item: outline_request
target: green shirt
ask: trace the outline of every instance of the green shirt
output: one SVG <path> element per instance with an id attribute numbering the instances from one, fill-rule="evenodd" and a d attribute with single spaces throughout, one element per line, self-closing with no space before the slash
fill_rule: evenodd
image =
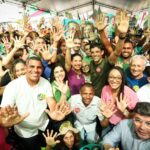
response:
<path id="1" fill-rule="evenodd" d="M 130 64 L 124 62 L 124 59 L 122 57 L 118 57 L 118 62 L 123 63 L 123 68 L 122 68 L 126 74 L 129 70 Z"/>
<path id="2" fill-rule="evenodd" d="M 53 81 L 51 85 L 52 87 L 53 96 L 57 103 L 58 101 L 59 103 L 61 96 L 61 91 L 58 89 L 58 85 L 57 87 L 56 81 Z M 66 96 L 67 100 L 71 97 L 71 93 L 69 88 L 67 91 L 67 92 Z"/>
<path id="3" fill-rule="evenodd" d="M 91 80 L 92 84 L 94 87 L 95 91 L 95 95 L 100 97 L 103 86 L 106 84 L 108 73 L 112 65 L 109 62 L 107 57 L 105 57 L 99 64 L 95 64 L 94 61 L 91 61 L 90 65 L 91 75 Z"/>

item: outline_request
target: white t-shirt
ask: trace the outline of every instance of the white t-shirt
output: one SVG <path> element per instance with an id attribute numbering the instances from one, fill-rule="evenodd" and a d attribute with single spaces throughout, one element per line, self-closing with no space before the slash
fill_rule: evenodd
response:
<path id="1" fill-rule="evenodd" d="M 75 116 L 75 127 L 79 129 L 80 131 L 84 128 L 87 132 L 94 131 L 96 127 L 96 118 L 98 115 L 98 117 L 100 121 L 103 120 L 103 115 L 101 113 L 99 108 L 100 104 L 101 101 L 99 97 L 95 96 L 94 96 L 92 101 L 86 108 L 82 101 L 82 98 L 80 94 L 77 94 L 70 97 L 69 101 L 71 105 L 72 110 L 73 108 L 73 112 Z"/>
<path id="2" fill-rule="evenodd" d="M 34 136 L 38 134 L 38 131 L 39 129 L 43 131 L 45 130 L 48 124 L 49 120 L 46 113 L 45 112 L 46 107 L 47 109 L 47 104 L 45 98 L 52 97 L 52 91 L 50 83 L 45 79 L 41 77 L 37 85 L 36 85 L 32 87 L 29 85 L 26 79 L 26 76 L 22 76 L 19 78 L 14 80 L 7 85 L 4 92 L 2 101 L 1 105 L 2 107 L 5 106 L 9 105 L 13 106 L 16 105 L 18 109 L 20 115 L 25 114 L 23 113 L 28 112 L 30 113 L 28 117 L 18 125 L 15 125 L 15 130 L 18 135 L 26 138 Z"/>
<path id="3" fill-rule="evenodd" d="M 137 91 L 137 95 L 139 99 L 140 102 L 150 102 L 150 83 L 147 84 L 143 86 Z"/>

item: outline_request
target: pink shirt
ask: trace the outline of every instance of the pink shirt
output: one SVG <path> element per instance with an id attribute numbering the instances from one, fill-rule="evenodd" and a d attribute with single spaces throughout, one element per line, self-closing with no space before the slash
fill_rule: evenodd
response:
<path id="1" fill-rule="evenodd" d="M 128 109 L 132 110 L 132 108 L 133 110 L 137 102 L 139 102 L 138 98 L 136 94 L 133 90 L 126 86 L 124 88 L 124 95 L 127 96 L 129 102 Z M 107 102 L 112 100 L 112 94 L 111 89 L 109 85 L 107 85 L 103 87 L 101 95 L 102 101 Z M 113 115 L 112 116 L 109 120 L 109 122 L 115 125 L 125 118 L 123 114 L 117 109 L 117 107 L 116 105 L 117 112 Z"/>

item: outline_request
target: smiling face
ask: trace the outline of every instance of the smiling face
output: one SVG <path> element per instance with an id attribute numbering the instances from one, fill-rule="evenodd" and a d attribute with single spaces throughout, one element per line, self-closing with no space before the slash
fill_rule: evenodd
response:
<path id="1" fill-rule="evenodd" d="M 134 50 L 133 47 L 132 43 L 124 43 L 124 45 L 121 53 L 123 58 L 127 58 L 131 57 Z"/>
<path id="2" fill-rule="evenodd" d="M 108 78 L 108 82 L 112 90 L 118 90 L 120 87 L 122 83 L 122 77 L 120 73 L 117 69 L 112 69 L 109 74 Z"/>
<path id="3" fill-rule="evenodd" d="M 72 149 L 74 144 L 75 139 L 74 136 L 73 132 L 72 131 L 68 131 L 64 136 L 63 140 L 66 146 L 70 149 Z"/>
<path id="4" fill-rule="evenodd" d="M 80 70 L 82 66 L 82 58 L 79 56 L 74 56 L 74 57 L 71 62 L 72 68 L 75 70 Z"/>
<path id="5" fill-rule="evenodd" d="M 21 76 L 21 75 L 25 75 L 26 71 L 26 65 L 22 63 L 18 63 L 16 64 L 14 70 L 15 68 L 15 75 L 17 78 Z"/>
<path id="6" fill-rule="evenodd" d="M 80 94 L 82 98 L 82 102 L 83 102 L 85 106 L 88 106 L 91 102 L 94 96 L 94 89 L 91 87 L 82 87 L 80 91 Z"/>
<path id="7" fill-rule="evenodd" d="M 93 60 L 95 63 L 96 64 L 98 64 L 102 59 L 102 57 L 104 53 L 104 51 L 103 51 L 97 47 L 95 47 L 91 49 L 91 56 Z"/>
<path id="8" fill-rule="evenodd" d="M 26 76 L 27 80 L 30 85 L 34 85 L 37 84 L 42 74 L 42 72 L 43 70 L 41 61 L 37 60 L 34 60 L 30 59 L 27 64 L 26 67 Z"/>
<path id="9" fill-rule="evenodd" d="M 74 51 L 78 52 L 80 50 L 81 46 L 81 39 L 75 38 L 74 41 L 74 49 L 73 47 Z"/>
<path id="10" fill-rule="evenodd" d="M 58 66 L 54 68 L 54 75 L 55 79 L 60 79 L 58 80 L 63 81 L 65 77 L 65 73 L 64 69 L 60 66 Z"/>
<path id="11" fill-rule="evenodd" d="M 148 116 L 144 116 L 136 113 L 134 116 L 133 120 L 133 124 L 135 129 L 135 131 L 137 135 L 140 139 L 145 140 L 150 139 L 150 117 Z"/>
<path id="12" fill-rule="evenodd" d="M 84 61 L 82 63 L 82 72 L 84 73 L 88 73 L 90 71 L 90 67 L 88 63 Z"/>
<path id="13" fill-rule="evenodd" d="M 143 77 L 143 73 L 145 68 L 145 61 L 142 59 L 140 59 L 136 60 L 138 59 L 133 59 L 130 65 L 130 71 L 132 75 L 135 79 L 141 79 L 139 78 Z"/>

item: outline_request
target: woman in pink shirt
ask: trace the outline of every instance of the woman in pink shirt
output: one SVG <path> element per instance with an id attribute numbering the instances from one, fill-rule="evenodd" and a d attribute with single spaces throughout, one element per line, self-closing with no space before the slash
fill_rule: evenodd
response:
<path id="1" fill-rule="evenodd" d="M 102 90 L 101 97 L 103 102 L 105 102 L 101 105 L 103 105 L 103 111 L 105 107 L 105 113 L 107 113 L 108 121 L 110 124 L 115 125 L 121 121 L 122 119 L 130 117 L 129 116 L 129 114 L 130 110 L 134 109 L 135 106 L 138 101 L 139 101 L 135 92 L 127 86 L 125 84 L 125 76 L 123 71 L 120 67 L 116 66 L 111 69 L 108 75 L 108 85 L 104 86 Z M 113 108 L 114 111 L 112 111 L 112 106 Z"/>

